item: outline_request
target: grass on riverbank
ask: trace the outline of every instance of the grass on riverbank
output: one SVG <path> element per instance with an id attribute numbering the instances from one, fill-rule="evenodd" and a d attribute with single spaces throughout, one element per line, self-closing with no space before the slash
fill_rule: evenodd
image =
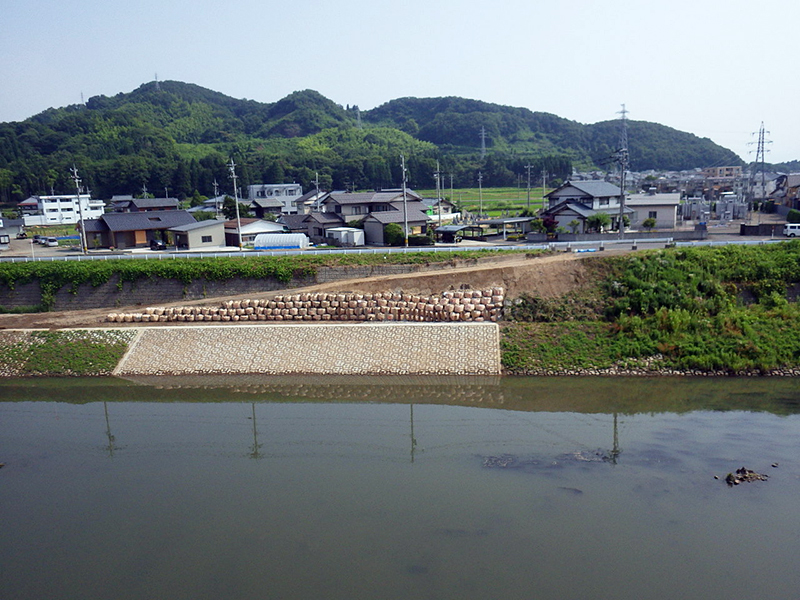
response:
<path id="1" fill-rule="evenodd" d="M 89 376 L 110 375 L 124 354 L 135 332 L 122 330 L 85 330 L 74 331 L 0 332 L 0 376 L 13 377 L 38 375 L 61 376 Z"/>
<path id="2" fill-rule="evenodd" d="M 579 293 L 556 300 L 521 298 L 509 314 L 513 320 L 503 329 L 502 358 L 505 368 L 512 372 L 568 371 L 576 369 L 639 368 L 693 370 L 709 372 L 766 372 L 800 367 L 800 308 L 792 296 L 800 280 L 800 243 L 792 242 L 772 246 L 676 249 L 596 260 L 595 283 Z"/>

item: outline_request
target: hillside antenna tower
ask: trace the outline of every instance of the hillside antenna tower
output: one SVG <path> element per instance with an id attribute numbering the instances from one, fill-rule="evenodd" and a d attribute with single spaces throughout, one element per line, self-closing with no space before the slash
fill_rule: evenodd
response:
<path id="1" fill-rule="evenodd" d="M 160 83 L 158 79 L 158 75 L 159 74 L 155 73 L 155 90 L 157 91 L 161 91 Z"/>
<path id="2" fill-rule="evenodd" d="M 76 198 L 78 206 L 79 222 L 79 227 L 81 250 L 84 255 L 88 253 L 85 234 L 84 225 L 82 206 L 80 195 L 80 187 L 81 179 L 79 178 L 77 169 L 74 164 L 71 170 L 71 177 L 74 181 L 76 186 Z"/>
<path id="3" fill-rule="evenodd" d="M 619 165 L 620 171 L 620 186 L 621 192 L 619 202 L 619 218 L 618 222 L 619 236 L 620 240 L 624 239 L 624 218 L 625 196 L 625 182 L 629 161 L 627 125 L 627 111 L 623 103 L 622 108 L 619 112 L 621 116 L 620 147 L 616 155 L 616 160 Z"/>
<path id="4" fill-rule="evenodd" d="M 484 126 L 482 126 L 479 134 L 481 141 L 481 159 L 485 158 L 486 154 L 486 139 L 487 135 Z"/>
<path id="5" fill-rule="evenodd" d="M 237 230 L 238 246 L 240 251 L 242 251 L 241 219 L 240 218 L 238 198 L 237 177 L 235 170 L 236 166 L 231 156 L 228 166 L 230 172 L 230 176 L 233 181 L 234 193 L 234 201 L 236 210 Z"/>
<path id="6" fill-rule="evenodd" d="M 408 229 L 407 206 L 407 170 L 405 166 L 404 154 L 400 155 L 401 160 L 402 182 L 403 212 L 404 225 L 403 229 L 404 233 L 404 246 L 408 248 Z"/>

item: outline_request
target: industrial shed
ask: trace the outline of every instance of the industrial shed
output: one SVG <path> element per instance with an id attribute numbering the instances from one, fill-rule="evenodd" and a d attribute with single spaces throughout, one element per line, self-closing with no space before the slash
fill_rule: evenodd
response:
<path id="1" fill-rule="evenodd" d="M 172 232 L 176 246 L 180 249 L 187 249 L 192 250 L 200 248 L 219 248 L 225 246 L 225 241 L 224 222 L 216 220 L 206 220 L 170 228 L 168 231 Z"/>

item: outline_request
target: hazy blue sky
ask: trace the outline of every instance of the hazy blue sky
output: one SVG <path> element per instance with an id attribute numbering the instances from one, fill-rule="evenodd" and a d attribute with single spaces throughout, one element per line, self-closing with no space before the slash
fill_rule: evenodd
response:
<path id="1" fill-rule="evenodd" d="M 338 104 L 356 104 L 365 110 L 399 97 L 459 96 L 547 112 L 584 123 L 615 119 L 624 102 L 632 119 L 656 122 L 709 138 L 752 161 L 754 135 L 763 120 L 770 134 L 768 162 L 800 159 L 800 121 L 798 117 L 797 40 L 800 6 L 798 0 L 551 0 L 411 0 L 388 2 L 381 0 L 230 0 L 226 2 L 203 0 L 0 0 L 0 121 L 22 120 L 52 106 L 61 107 L 95 95 L 130 91 L 156 77 L 193 83 L 236 97 L 271 103 L 298 89 L 315 89 Z"/>

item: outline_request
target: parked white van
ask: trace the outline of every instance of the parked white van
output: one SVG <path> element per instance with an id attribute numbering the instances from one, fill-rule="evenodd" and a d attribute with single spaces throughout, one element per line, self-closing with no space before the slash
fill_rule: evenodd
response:
<path id="1" fill-rule="evenodd" d="M 787 223 L 783 229 L 783 235 L 789 237 L 795 237 L 800 235 L 800 223 Z"/>

